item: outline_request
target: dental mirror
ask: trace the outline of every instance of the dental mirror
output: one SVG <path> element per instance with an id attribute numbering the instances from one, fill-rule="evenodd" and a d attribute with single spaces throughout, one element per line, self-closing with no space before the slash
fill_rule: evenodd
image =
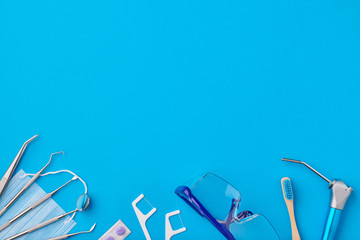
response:
<path id="1" fill-rule="evenodd" d="M 89 196 L 85 193 L 83 194 L 79 197 L 79 198 L 77 202 L 77 210 L 81 212 L 85 211 L 89 205 L 90 201 L 90 200 Z"/>

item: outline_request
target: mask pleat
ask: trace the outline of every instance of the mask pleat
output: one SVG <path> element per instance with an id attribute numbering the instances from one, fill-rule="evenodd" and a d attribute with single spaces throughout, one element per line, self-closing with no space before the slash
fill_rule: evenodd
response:
<path id="1" fill-rule="evenodd" d="M 32 210 L 12 224 L 7 228 L 0 232 L 0 240 L 14 235 L 38 224 L 44 221 L 65 213 L 65 211 L 51 198 Z M 34 183 L 8 210 L 0 219 L 0 223 L 1 225 L 12 218 L 42 197 L 46 195 L 46 193 L 38 184 Z M 18 240 L 34 239 L 41 240 L 60 235 L 66 234 L 77 224 L 72 220 L 65 224 L 63 223 L 71 217 L 68 216 L 52 224 L 20 238 Z M 1 198 L 0 204 L 0 208 L 6 205 L 7 202 L 30 180 L 30 176 L 22 177 L 25 173 L 21 169 L 11 180 L 6 190 Z"/>

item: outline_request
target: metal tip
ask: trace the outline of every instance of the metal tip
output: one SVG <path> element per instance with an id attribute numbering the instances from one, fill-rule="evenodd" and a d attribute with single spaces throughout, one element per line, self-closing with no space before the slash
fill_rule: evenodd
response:
<path id="1" fill-rule="evenodd" d="M 58 152 L 56 152 L 51 154 L 49 161 L 50 162 L 51 162 L 54 155 L 61 154 L 65 155 L 66 154 L 62 151 Z"/>
<path id="2" fill-rule="evenodd" d="M 290 162 L 301 163 L 301 161 L 287 158 L 282 158 L 282 161 L 286 161 Z"/>
<path id="3" fill-rule="evenodd" d="M 319 176 L 329 183 L 331 183 L 331 181 L 320 173 L 313 168 L 309 165 L 306 163 L 302 161 L 291 159 L 286 158 L 282 158 L 283 161 L 285 161 L 297 163 L 305 165 L 307 167 Z"/>
<path id="4" fill-rule="evenodd" d="M 89 231 L 90 232 L 92 232 L 94 229 L 96 225 L 96 222 L 91 228 Z"/>
<path id="5" fill-rule="evenodd" d="M 29 143 L 39 136 L 40 135 L 36 135 L 32 137 L 25 142 L 25 144 L 28 144 Z"/>
<path id="6" fill-rule="evenodd" d="M 50 158 L 52 158 L 54 155 L 61 154 L 65 155 L 64 151 L 60 151 L 58 152 L 52 153 Z"/>
<path id="7" fill-rule="evenodd" d="M 44 170 L 51 162 L 54 155 L 61 154 L 61 152 L 64 156 L 65 155 L 64 151 L 62 151 L 58 152 L 52 153 L 48 162 L 44 167 L 42 170 Z"/>

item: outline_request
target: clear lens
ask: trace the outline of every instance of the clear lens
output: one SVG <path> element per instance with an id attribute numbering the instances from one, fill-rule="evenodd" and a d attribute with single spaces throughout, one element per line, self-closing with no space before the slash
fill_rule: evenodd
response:
<path id="1" fill-rule="evenodd" d="M 228 220 L 228 221 L 233 219 L 240 202 L 241 198 L 240 192 L 234 187 L 223 179 L 211 173 L 205 175 L 190 188 L 193 194 L 203 205 L 210 213 L 212 216 L 220 222 L 223 223 Z"/>
<path id="2" fill-rule="evenodd" d="M 230 224 L 229 230 L 237 240 L 279 240 L 279 237 L 276 231 L 271 224 L 267 219 L 267 218 L 262 215 L 257 214 L 249 217 L 245 218 L 240 221 L 236 221 Z"/>
<path id="3" fill-rule="evenodd" d="M 188 185 L 192 193 L 214 218 L 221 224 L 225 225 L 226 227 L 237 240 L 279 240 L 279 236 L 269 221 L 262 215 L 257 214 L 255 215 L 248 211 L 240 212 L 239 209 L 241 198 L 240 192 L 232 185 L 223 179 L 211 173 L 204 174 L 196 181 L 192 184 Z"/>

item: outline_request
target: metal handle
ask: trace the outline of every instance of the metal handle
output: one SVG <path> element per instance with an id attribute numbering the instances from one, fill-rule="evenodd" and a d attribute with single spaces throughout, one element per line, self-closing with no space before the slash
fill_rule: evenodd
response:
<path id="1" fill-rule="evenodd" d="M 24 231 L 11 237 L 6 239 L 7 240 L 13 240 L 22 236 L 26 234 L 30 233 L 46 226 L 57 221 L 66 216 L 78 211 L 77 209 L 76 209 L 72 211 L 58 216 L 51 219 L 45 221 Z"/>
<path id="2" fill-rule="evenodd" d="M 48 240 L 60 240 L 68 238 L 68 236 L 66 235 L 62 235 L 64 236 L 60 236 L 47 239 Z"/>
<path id="3" fill-rule="evenodd" d="M 22 236 L 26 234 L 30 233 L 46 226 L 50 224 L 59 220 L 59 218 L 58 217 L 54 217 L 54 218 L 47 220 L 39 224 L 24 231 L 11 237 L 5 240 L 13 240 Z"/>
<path id="4" fill-rule="evenodd" d="M 39 176 L 41 174 L 37 173 L 34 177 L 30 179 L 20 191 L 6 204 L 0 212 L 0 216 L 2 216 L 10 207 L 29 187 L 34 183 Z"/>

